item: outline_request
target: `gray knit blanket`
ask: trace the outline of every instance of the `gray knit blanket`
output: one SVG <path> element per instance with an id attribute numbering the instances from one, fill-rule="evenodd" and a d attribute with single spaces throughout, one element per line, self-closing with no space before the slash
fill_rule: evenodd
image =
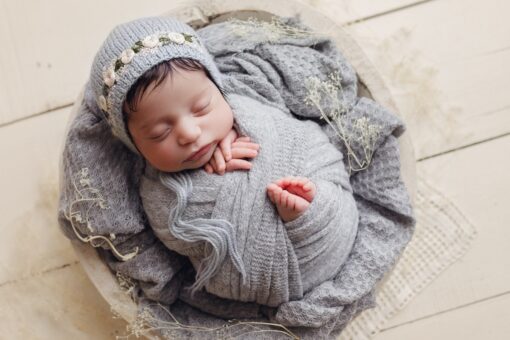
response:
<path id="1" fill-rule="evenodd" d="M 160 176 L 112 136 L 107 124 L 91 103 L 92 98 L 87 92 L 77 114 L 70 123 L 62 157 L 58 216 L 60 228 L 67 237 L 75 241 L 80 235 L 98 248 L 103 259 L 112 270 L 135 281 L 134 298 L 141 308 L 147 307 L 163 320 L 173 321 L 169 314 L 154 306 L 153 301 L 163 304 L 181 324 L 202 328 L 177 327 L 162 332 L 162 336 L 205 338 L 232 336 L 229 319 L 270 322 L 285 326 L 299 337 L 313 339 L 335 337 L 360 312 L 375 305 L 375 286 L 394 265 L 414 232 L 415 222 L 409 197 L 400 173 L 398 138 L 404 131 L 404 125 L 398 117 L 370 99 L 358 96 L 356 73 L 329 38 L 284 36 L 270 42 L 238 36 L 228 22 L 210 25 L 197 31 L 218 65 L 241 131 L 262 145 L 250 172 L 238 171 L 221 176 L 211 175 L 198 171 L 188 171 L 186 176 Z M 341 75 L 341 104 L 344 108 L 344 134 L 351 136 L 359 135 L 360 122 L 368 121 L 378 126 L 369 166 L 360 171 L 344 172 L 352 166 L 349 154 L 362 155 L 367 153 L 363 138 L 352 138 L 349 149 L 330 124 L 324 122 L 318 109 L 303 102 L 308 92 L 304 80 L 314 76 L 323 79 L 336 71 Z M 193 219 L 230 222 L 229 226 L 220 226 L 231 236 L 219 253 L 219 260 L 204 289 L 191 294 L 200 258 L 209 247 L 202 241 L 179 243 L 182 239 L 169 232 L 170 216 L 183 223 Z M 309 175 L 319 186 L 317 203 L 310 206 L 309 212 L 287 225 L 278 222 L 275 210 L 265 196 L 265 184 L 280 176 L 293 174 Z M 342 220 L 341 202 L 348 202 L 348 197 L 354 197 L 357 214 L 357 226 L 349 228 Z M 242 338 L 288 338 L 284 333 L 248 332 Z M 286 24 L 305 29 L 297 18 L 283 18 Z M 321 230 L 335 237 L 338 247 L 331 247 Z M 292 137 L 296 140 L 279 145 L 270 144 L 278 140 Z M 186 202 L 190 204 L 163 206 L 159 202 Z M 328 113 L 335 103 L 323 102 L 323 109 Z M 259 227 L 275 226 L 274 230 L 257 229 L 256 219 L 262 222 Z M 176 190 L 176 180 L 189 190 Z M 293 145 L 292 149 L 282 153 L 283 145 Z M 350 242 L 348 233 L 353 230 L 356 236 Z M 317 243 L 307 239 L 311 234 L 317 238 Z M 228 196 L 238 189 L 247 191 Z M 281 153 L 285 162 L 276 160 Z"/>

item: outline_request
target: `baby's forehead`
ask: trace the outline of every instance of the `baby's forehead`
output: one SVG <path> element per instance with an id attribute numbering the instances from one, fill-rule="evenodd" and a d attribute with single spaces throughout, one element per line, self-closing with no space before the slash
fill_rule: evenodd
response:
<path id="1" fill-rule="evenodd" d="M 138 102 L 143 99 L 147 101 L 151 99 L 150 93 L 154 91 L 167 92 L 182 92 L 180 88 L 185 87 L 185 94 L 190 93 L 195 93 L 203 90 L 205 86 L 209 87 L 211 85 L 218 88 L 213 80 L 205 68 L 196 68 L 202 64 L 196 62 L 194 66 L 188 69 L 180 65 L 171 65 L 172 59 L 159 64 L 143 73 L 135 82 L 128 91 L 123 102 L 123 110 L 126 111 L 130 102 Z M 200 84 L 204 84 L 204 79 L 211 80 L 205 85 L 200 87 Z M 166 83 L 171 84 L 168 86 L 162 86 Z"/>

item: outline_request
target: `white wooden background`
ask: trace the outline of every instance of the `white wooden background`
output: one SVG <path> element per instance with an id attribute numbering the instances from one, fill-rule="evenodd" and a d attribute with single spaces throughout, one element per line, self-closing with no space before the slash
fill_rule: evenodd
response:
<path id="1" fill-rule="evenodd" d="M 506 0 L 302 0 L 340 23 L 347 24 L 393 91 L 399 107 L 408 122 L 416 153 L 418 170 L 458 205 L 478 228 L 479 236 L 466 256 L 449 268 L 390 322 L 376 340 L 405 339 L 510 339 L 510 212 L 509 206 L 510 180 L 510 19 L 510 2 Z M 0 0 L 0 189 L 0 233 L 0 339 L 111 339 L 124 332 L 125 322 L 112 319 L 109 308 L 86 276 L 66 239 L 60 234 L 55 221 L 55 203 L 47 198 L 55 198 L 58 155 L 72 102 L 85 82 L 95 50 L 115 24 L 142 16 L 162 14 L 167 11 L 168 1 L 157 0 L 139 1 Z M 429 80 L 427 86 L 415 82 L 417 75 Z M 402 66 L 396 69 L 389 64 Z"/>

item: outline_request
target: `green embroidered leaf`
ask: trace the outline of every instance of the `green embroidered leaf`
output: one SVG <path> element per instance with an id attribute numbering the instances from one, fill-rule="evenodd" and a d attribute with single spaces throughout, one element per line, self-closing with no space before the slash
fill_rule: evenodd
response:
<path id="1" fill-rule="evenodd" d="M 192 37 L 194 36 L 184 33 L 183 33 L 185 40 L 189 42 L 192 42 Z"/>
<path id="2" fill-rule="evenodd" d="M 117 59 L 115 63 L 115 67 L 114 69 L 116 73 L 123 65 L 123 64 L 121 59 Z"/>
<path id="3" fill-rule="evenodd" d="M 144 47 L 142 41 L 137 41 L 132 48 L 135 53 L 137 53 Z"/>

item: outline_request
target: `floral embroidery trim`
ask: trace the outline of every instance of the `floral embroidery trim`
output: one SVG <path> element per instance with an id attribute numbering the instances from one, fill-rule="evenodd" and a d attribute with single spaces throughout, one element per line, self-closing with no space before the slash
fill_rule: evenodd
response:
<path id="1" fill-rule="evenodd" d="M 97 102 L 102 111 L 108 112 L 109 110 L 108 100 L 107 100 L 110 90 L 116 83 L 117 76 L 124 66 L 130 63 L 136 54 L 161 46 L 167 45 L 171 43 L 176 44 L 188 44 L 193 47 L 202 48 L 200 41 L 195 35 L 185 33 L 173 32 L 166 32 L 164 33 L 154 34 L 147 36 L 142 39 L 137 41 L 129 48 L 125 49 L 117 59 L 112 62 L 111 66 L 104 70 L 103 75 L 103 80 L 102 95 L 99 96 Z"/>

